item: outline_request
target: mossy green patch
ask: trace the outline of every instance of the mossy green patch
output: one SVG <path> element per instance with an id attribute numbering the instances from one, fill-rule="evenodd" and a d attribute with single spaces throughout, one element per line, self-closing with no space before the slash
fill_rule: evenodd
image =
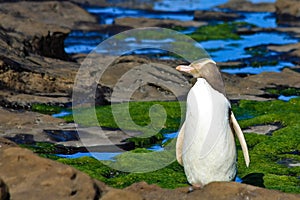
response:
<path id="1" fill-rule="evenodd" d="M 300 99 L 293 99 L 288 102 L 284 102 L 278 100 L 262 102 L 250 101 L 242 100 L 238 105 L 234 106 L 234 109 L 238 115 L 243 115 L 243 110 L 246 111 L 245 115 L 251 115 L 254 117 L 240 121 L 240 125 L 244 128 L 255 125 L 262 124 L 268 124 L 279 123 L 284 127 L 274 132 L 272 136 L 258 135 L 254 133 L 252 134 L 245 134 L 246 140 L 249 147 L 251 163 L 248 169 L 243 162 L 243 156 L 239 145 L 238 148 L 238 156 L 240 161 L 238 163 L 238 173 L 240 177 L 244 176 L 251 173 L 263 173 L 265 187 L 271 189 L 277 189 L 285 192 L 300 193 L 300 167 L 293 167 L 281 164 L 280 161 L 283 159 L 291 159 L 295 162 L 300 162 L 300 155 L 294 152 L 299 152 L 300 148 L 300 127 L 299 123 L 300 119 Z"/>
<path id="2" fill-rule="evenodd" d="M 49 114 L 49 115 L 61 112 L 61 111 L 65 109 L 64 108 L 59 106 L 48 105 L 44 104 L 33 104 L 31 108 L 32 111 L 41 113 L 45 114 Z"/>
<path id="3" fill-rule="evenodd" d="M 280 96 L 278 95 L 291 96 L 300 96 L 300 88 L 286 87 L 279 87 L 275 88 L 268 88 L 267 87 L 266 92 L 273 95 L 277 95 Z"/>
<path id="4" fill-rule="evenodd" d="M 70 165 L 88 174 L 92 177 L 102 181 L 109 185 L 113 187 L 119 188 L 123 188 L 128 186 L 136 182 L 145 181 L 150 184 L 156 184 L 162 187 L 167 188 L 175 188 L 183 186 L 187 186 L 187 182 L 184 173 L 183 168 L 176 162 L 174 162 L 168 166 L 164 168 L 160 169 L 156 171 L 145 173 L 128 173 L 116 170 L 109 167 L 103 163 L 93 158 L 87 157 L 82 157 L 75 159 L 69 159 L 61 158 L 57 159 L 57 161 Z"/>
<path id="5" fill-rule="evenodd" d="M 180 102 L 135 102 L 115 104 L 103 106 L 98 106 L 94 108 L 83 108 L 79 110 L 73 110 L 77 117 L 76 123 L 82 126 L 98 126 L 114 128 L 121 128 L 126 130 L 142 132 L 143 134 L 138 137 L 130 139 L 129 140 L 135 143 L 137 146 L 142 147 L 163 139 L 162 133 L 173 132 L 178 130 L 182 120 L 184 119 L 184 103 Z M 69 122 L 74 120 L 71 116 L 63 118 Z M 94 112 L 97 118 L 95 121 Z M 151 115 L 153 120 L 151 120 Z"/>
<path id="6" fill-rule="evenodd" d="M 230 22 L 228 23 L 224 23 L 213 25 L 208 25 L 199 27 L 194 33 L 189 34 L 190 37 L 197 41 L 216 40 L 222 40 L 231 39 L 235 40 L 240 39 L 240 37 L 236 32 L 238 27 L 249 26 L 249 24 L 248 23 L 240 22 Z"/>

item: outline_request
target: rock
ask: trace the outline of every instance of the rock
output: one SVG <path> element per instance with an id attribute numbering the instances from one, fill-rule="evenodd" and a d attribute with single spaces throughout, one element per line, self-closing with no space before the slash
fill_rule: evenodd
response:
<path id="1" fill-rule="evenodd" d="M 138 194 L 134 192 L 123 190 L 115 189 L 111 189 L 100 199 L 103 200 L 116 200 L 120 199 L 125 200 L 144 200 L 141 195 Z"/>
<path id="2" fill-rule="evenodd" d="M 66 107 L 71 102 L 71 98 L 69 94 L 63 93 L 44 93 L 32 94 L 18 93 L 13 91 L 5 90 L 0 90 L 0 105 L 7 108 L 20 109 L 30 109 L 33 104 L 40 104 L 60 106 Z"/>
<path id="3" fill-rule="evenodd" d="M 9 190 L 7 186 L 4 181 L 0 178 L 0 200 L 9 200 L 10 198 Z"/>
<path id="4" fill-rule="evenodd" d="M 236 75 L 230 75 L 223 72 L 223 78 L 225 82 L 225 85 L 228 98 L 232 100 L 246 99 L 253 100 L 269 100 L 273 98 L 268 96 L 265 90 L 268 88 L 274 88 L 282 86 L 297 88 L 300 88 L 300 82 L 299 84 L 300 77 L 300 73 L 286 67 L 281 73 L 273 72 L 264 72 L 260 74 L 255 75 L 251 75 L 244 77 L 240 77 Z"/>
<path id="5" fill-rule="evenodd" d="M 235 11 L 256 12 L 273 12 L 275 11 L 275 7 L 273 3 L 253 3 L 246 0 L 229 0 L 228 2 L 222 5 L 218 6 L 218 8 L 234 10 Z"/>
<path id="6" fill-rule="evenodd" d="M 231 21 L 236 20 L 242 18 L 242 15 L 241 15 L 237 13 L 230 12 L 212 11 L 202 10 L 204 11 L 195 11 L 194 14 L 194 20 L 199 21 L 199 20 L 206 21 Z"/>
<path id="7" fill-rule="evenodd" d="M 69 62 L 64 61 L 50 58 L 38 56 L 28 56 L 24 58 L 13 55 L 8 55 L 8 56 L 0 54 L 0 61 L 2 62 L 0 78 L 2 86 L 3 87 L 10 90 L 21 92 L 29 94 L 46 93 L 60 93 L 71 94 L 73 83 L 77 70 L 79 66 L 77 63 Z"/>
<path id="8" fill-rule="evenodd" d="M 187 79 L 183 77 L 181 73 L 174 69 L 177 65 L 173 62 L 165 63 L 167 62 L 153 62 L 149 59 L 137 56 L 124 56 L 117 58 L 112 58 L 112 60 L 108 57 L 105 58 L 97 56 L 91 57 L 85 60 L 85 63 L 92 63 L 89 66 L 89 70 L 84 70 L 79 73 L 84 78 L 82 86 L 78 88 L 78 94 L 75 95 L 79 97 L 78 101 L 83 102 L 87 100 L 86 96 L 91 94 L 91 87 L 95 82 L 93 74 L 103 72 L 99 81 L 98 82 L 102 88 L 109 88 L 106 90 L 111 91 L 104 94 L 104 98 L 109 102 L 112 101 L 111 97 L 113 92 L 114 97 L 113 102 L 119 102 L 131 100 L 136 101 L 167 100 L 176 100 L 176 97 L 182 99 L 186 96 L 189 86 Z M 113 61 L 112 65 L 106 65 Z M 93 101 L 93 97 L 89 99 Z M 92 102 L 85 102 L 88 104 Z"/>
<path id="9" fill-rule="evenodd" d="M 285 57 L 289 57 L 289 60 L 294 61 L 299 64 L 300 52 L 300 43 L 293 43 L 295 44 L 279 45 L 270 45 L 267 47 L 269 50 L 278 52 L 283 53 Z"/>
<path id="10" fill-rule="evenodd" d="M 99 199 L 103 192 L 107 188 L 101 188 L 102 185 L 99 184 L 87 175 L 73 168 L 38 156 L 32 153 L 31 151 L 17 147 L 11 147 L 9 148 L 0 148 L 0 176 L 6 183 L 10 190 L 10 198 L 15 200 L 22 199 L 76 199 L 80 200 L 85 199 Z"/>
<path id="11" fill-rule="evenodd" d="M 28 134 L 27 139 L 32 138 L 33 141 L 49 141 L 48 137 L 44 132 L 45 129 L 58 128 L 65 123 L 64 120 L 56 118 L 50 117 L 52 116 L 27 111 L 23 112 L 17 111 L 11 111 L 1 108 L 0 109 L 0 120 L 1 124 L 0 129 L 0 137 L 13 137 L 17 135 L 26 133 Z M 31 135 L 29 138 L 29 134 Z"/>
<path id="12" fill-rule="evenodd" d="M 72 29 L 82 30 L 87 28 L 87 26 L 81 24 L 90 24 L 96 28 L 98 25 L 96 18 L 80 7 L 67 1 L 60 2 L 52 1 L 48 2 L 29 2 L 7 3 L 1 3 L 0 10 L 0 15 L 1 21 L 0 30 L 4 31 L 6 35 L 6 43 L 13 49 L 17 49 L 21 52 L 18 55 L 26 56 L 31 53 L 38 54 L 44 56 L 68 60 L 69 58 L 64 49 L 64 40 Z"/>
<path id="13" fill-rule="evenodd" d="M 271 72 L 264 72 L 260 74 L 246 77 L 244 80 L 249 81 L 247 80 L 255 82 L 260 85 L 261 88 L 267 88 L 279 86 L 285 86 L 297 88 L 300 88 L 300 81 L 299 83 L 300 77 L 300 73 L 297 72 L 287 68 L 285 68 L 281 73 Z"/>
<path id="14" fill-rule="evenodd" d="M 86 23 L 97 23 L 96 17 L 90 14 L 84 9 L 68 1 L 51 1 L 33 2 L 35 1 L 27 2 L 21 1 L 17 3 L 2 3 L 0 11 L 3 13 L 9 13 L 9 15 L 15 16 L 19 19 L 29 19 L 34 22 L 38 22 L 42 24 L 53 25 L 66 28 L 73 30 L 78 30 L 81 26 L 79 25 Z M 37 31 L 35 30 L 28 30 L 29 31 Z"/>
<path id="15" fill-rule="evenodd" d="M 281 128 L 283 127 L 279 124 L 267 124 L 265 125 L 257 125 L 249 127 L 243 130 L 243 133 L 253 133 L 265 135 L 272 135 L 273 132 L 280 129 Z"/>
<path id="16" fill-rule="evenodd" d="M 0 107 L 0 137 L 4 137 L 13 141 L 19 144 L 28 144 L 33 145 L 37 142 L 49 142 L 58 145 L 56 149 L 48 153 L 54 153 L 67 154 L 81 152 L 86 152 L 87 150 L 101 152 L 119 152 L 123 150 L 132 150 L 135 146 L 131 143 L 126 141 L 126 139 L 142 134 L 134 131 L 124 131 L 117 129 L 108 129 L 96 127 L 77 127 L 75 124 L 71 123 L 66 124 L 63 119 L 55 118 L 51 116 L 33 112 L 25 111 L 22 112 L 18 111 L 7 110 Z"/>
<path id="17" fill-rule="evenodd" d="M 114 24 L 119 25 L 126 26 L 134 28 L 149 27 L 159 27 L 168 28 L 187 27 L 197 27 L 202 26 L 208 24 L 205 22 L 188 21 L 184 21 L 165 19 L 154 19 L 139 17 L 140 18 L 125 17 L 123 18 L 116 18 L 114 22 Z"/>
<path id="18" fill-rule="evenodd" d="M 249 185 L 232 182 L 217 182 L 209 184 L 202 189 L 204 190 L 197 190 L 194 192 L 190 193 L 190 194 L 187 199 L 193 199 L 198 200 L 196 199 L 206 200 L 204 199 L 211 200 L 222 200 L 239 199 L 243 199 L 262 200 L 260 199 L 268 200 L 279 199 L 294 200 L 299 199 L 300 195 L 288 194 L 283 193 L 278 191 L 270 190 L 265 189 Z"/>
<path id="19" fill-rule="evenodd" d="M 202 189 L 195 190 L 190 193 L 189 187 L 180 188 L 173 190 L 163 189 L 155 185 L 149 185 L 144 182 L 139 182 L 124 189 L 127 191 L 133 191 L 142 196 L 146 200 L 150 199 L 169 200 L 183 199 L 192 200 L 220 200 L 243 199 L 251 199 L 256 200 L 267 199 L 265 200 L 281 199 L 294 200 L 299 199 L 300 195 L 288 194 L 277 191 L 265 189 L 245 184 L 242 184 L 234 182 L 214 182 L 207 185 Z"/>
<path id="20" fill-rule="evenodd" d="M 276 12 L 277 22 L 281 24 L 294 25 L 298 26 L 300 25 L 299 21 L 300 19 L 300 1 L 296 0 L 277 0 L 275 4 L 276 10 Z"/>

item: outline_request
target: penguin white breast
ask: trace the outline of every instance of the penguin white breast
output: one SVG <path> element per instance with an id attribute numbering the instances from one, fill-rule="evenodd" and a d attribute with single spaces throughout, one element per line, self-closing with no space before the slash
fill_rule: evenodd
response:
<path id="1" fill-rule="evenodd" d="M 204 185 L 213 181 L 229 181 L 233 179 L 236 173 L 236 153 L 234 137 L 229 122 L 229 112 L 230 104 L 226 97 L 221 93 L 213 89 L 207 81 L 202 78 L 198 78 L 197 81 L 188 94 L 187 103 L 187 110 L 185 124 L 182 153 L 182 158 L 183 164 L 188 181 L 192 184 L 197 184 Z"/>

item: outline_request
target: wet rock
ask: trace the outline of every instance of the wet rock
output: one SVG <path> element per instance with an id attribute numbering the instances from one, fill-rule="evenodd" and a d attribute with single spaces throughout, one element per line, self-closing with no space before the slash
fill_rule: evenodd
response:
<path id="1" fill-rule="evenodd" d="M 8 187 L 7 186 L 4 181 L 0 178 L 0 200 L 9 200 L 10 196 Z"/>
<path id="2" fill-rule="evenodd" d="M 284 55 L 291 58 L 290 60 L 295 60 L 296 63 L 299 60 L 300 56 L 300 43 L 294 43 L 296 44 L 279 45 L 269 45 L 267 48 L 270 50 L 282 53 L 286 54 Z M 292 59 L 295 58 L 297 59 Z"/>
<path id="3" fill-rule="evenodd" d="M 60 199 L 99 199 L 101 195 L 107 188 L 101 188 L 101 185 L 92 179 L 87 175 L 71 167 L 46 159 L 40 157 L 32 153 L 31 151 L 17 147 L 12 147 L 8 148 L 0 148 L 0 175 L 10 189 L 10 199 Z"/>
<path id="4" fill-rule="evenodd" d="M 165 19 L 152 19 L 140 17 L 138 18 L 125 17 L 123 18 L 116 18 L 114 22 L 114 24 L 119 25 L 126 26 L 134 28 L 149 27 L 159 27 L 168 28 L 187 27 L 197 27 L 202 26 L 207 24 L 206 22 L 186 21 L 173 20 Z"/>
<path id="5" fill-rule="evenodd" d="M 279 124 L 269 124 L 265 125 L 258 125 L 249 127 L 243 130 L 244 133 L 254 133 L 266 135 L 272 135 L 273 132 L 281 128 L 282 126 Z"/>
<path id="6" fill-rule="evenodd" d="M 275 4 L 276 8 L 276 12 L 277 22 L 281 24 L 294 25 L 299 26 L 300 24 L 299 22 L 300 18 L 300 2 L 297 0 L 277 0 Z"/>
<path id="7" fill-rule="evenodd" d="M 33 135 L 33 139 L 36 141 L 47 141 L 47 135 L 42 130 L 56 127 L 60 127 L 60 125 L 64 123 L 64 120 L 56 118 L 50 116 L 32 112 L 24 111 L 26 112 L 15 111 L 11 111 L 1 108 L 0 109 L 0 120 L 1 124 L 0 129 L 0 137 L 12 137 L 16 135 L 21 134 L 27 133 Z"/>
<path id="8" fill-rule="evenodd" d="M 275 97 L 269 97 L 266 94 L 265 89 L 270 88 L 274 88 L 283 86 L 295 88 L 299 88 L 300 86 L 299 79 L 300 81 L 300 73 L 286 67 L 281 73 L 273 72 L 264 72 L 260 74 L 242 77 L 235 75 L 230 75 L 223 72 L 223 76 L 225 83 L 226 91 L 229 99 L 234 100 L 242 99 L 257 100 L 261 101 L 262 100 L 269 100 Z"/>
<path id="9" fill-rule="evenodd" d="M 202 10 L 204 11 L 195 11 L 194 16 L 194 20 L 199 21 L 199 20 L 206 21 L 229 21 L 236 20 L 242 18 L 242 15 L 241 15 L 237 13 L 229 12 L 212 11 L 208 11 Z"/>
<path id="10" fill-rule="evenodd" d="M 223 8 L 228 9 L 236 11 L 255 12 L 273 12 L 275 11 L 275 7 L 273 3 L 253 3 L 249 1 L 245 0 L 229 0 L 228 2 L 222 5 L 218 6 L 220 8 L 225 9 Z"/>

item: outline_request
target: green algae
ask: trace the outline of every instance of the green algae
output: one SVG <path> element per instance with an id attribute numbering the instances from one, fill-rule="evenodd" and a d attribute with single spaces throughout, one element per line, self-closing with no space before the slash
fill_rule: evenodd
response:
<path id="1" fill-rule="evenodd" d="M 300 163 L 300 155 L 295 152 L 299 152 L 300 146 L 300 99 L 293 99 L 288 102 L 284 102 L 278 100 L 262 102 L 249 101 L 243 100 L 239 104 L 235 109 L 242 108 L 249 111 L 254 116 L 253 118 L 240 121 L 240 125 L 244 128 L 255 125 L 280 123 L 283 127 L 274 132 L 272 136 L 260 135 L 253 133 L 249 134 L 245 134 L 246 140 L 249 147 L 251 163 L 248 169 L 243 162 L 243 157 L 239 144 L 238 147 L 238 155 L 239 159 L 238 166 L 238 175 L 241 177 L 251 173 L 264 173 L 264 183 L 267 188 L 280 190 L 285 192 L 300 193 L 300 167 L 290 167 L 279 163 L 283 159 L 292 159 L 296 162 Z"/>
<path id="2" fill-rule="evenodd" d="M 104 164 L 104 162 L 100 162 L 94 158 L 86 157 L 82 157 L 75 159 L 69 159 L 61 158 L 57 159 L 57 161 L 70 165 L 86 173 L 92 177 L 104 182 L 110 186 L 118 188 L 123 188 L 128 186 L 136 182 L 145 181 L 150 184 L 156 184 L 162 187 L 167 188 L 175 188 L 180 187 L 188 185 L 187 184 L 183 169 L 176 161 L 166 167 L 153 172 L 141 173 L 128 173 L 116 170 L 111 168 Z"/>
<path id="3" fill-rule="evenodd" d="M 231 39 L 236 40 L 240 39 L 240 36 L 236 33 L 238 28 L 241 27 L 250 26 L 250 24 L 242 22 L 231 22 L 227 23 L 222 23 L 214 25 L 208 25 L 199 27 L 196 31 L 188 35 L 191 37 L 195 40 L 198 41 L 217 40 L 222 40 Z"/>
<path id="4" fill-rule="evenodd" d="M 132 138 L 127 140 L 135 143 L 136 147 L 145 147 L 163 139 L 163 133 L 167 133 L 174 132 L 178 130 L 183 118 L 185 111 L 181 111 L 181 108 L 185 109 L 184 103 L 180 102 L 158 102 L 152 101 L 150 102 L 130 102 L 128 106 L 126 103 L 116 104 L 101 106 L 97 106 L 94 108 L 85 108 L 78 110 L 76 116 L 80 117 L 75 121 L 82 126 L 97 126 L 113 128 L 120 128 L 124 130 L 135 131 L 145 133 L 138 137 Z M 164 118 L 166 119 L 156 120 L 158 124 L 156 124 L 152 121 L 150 117 L 151 113 L 150 112 L 152 108 L 156 108 L 161 105 L 166 113 L 166 116 L 162 114 L 157 110 L 154 109 L 152 113 L 153 114 L 152 118 L 157 119 Z M 63 118 L 69 122 L 73 122 L 73 116 L 67 116 Z M 92 112 L 95 112 L 97 117 L 97 121 L 93 120 Z M 164 120 L 165 120 L 165 124 L 161 124 Z M 129 116 L 127 112 L 129 107 Z"/>
<path id="5" fill-rule="evenodd" d="M 300 89 L 298 88 L 289 87 L 285 87 L 281 86 L 283 87 L 272 88 L 268 88 L 267 87 L 266 92 L 273 95 L 277 95 L 280 96 L 278 95 L 291 96 L 300 96 Z"/>
<path id="6" fill-rule="evenodd" d="M 43 104 L 33 104 L 31 107 L 31 109 L 32 111 L 41 113 L 45 114 L 49 114 L 49 115 L 61 112 L 65 108 L 58 106 Z"/>

